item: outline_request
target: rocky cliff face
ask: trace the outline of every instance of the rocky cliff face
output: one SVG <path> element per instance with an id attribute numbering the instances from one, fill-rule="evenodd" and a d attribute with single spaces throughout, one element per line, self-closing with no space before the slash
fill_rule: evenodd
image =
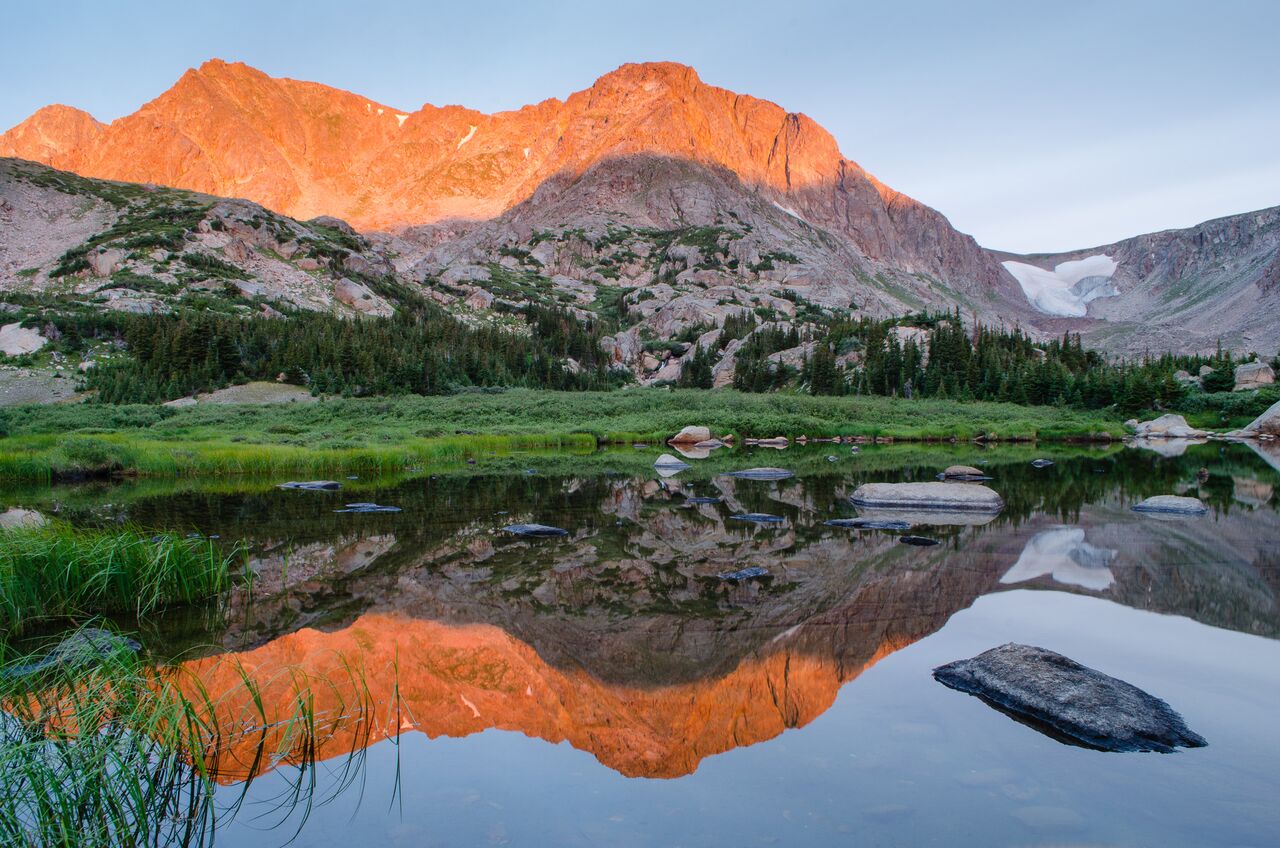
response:
<path id="1" fill-rule="evenodd" d="M 268 211 L 256 203 L 158 187 L 87 179 L 22 160 L 0 159 L 0 289 L 94 303 L 103 309 L 139 313 L 166 311 L 190 296 L 217 300 L 230 310 L 275 317 L 284 308 L 386 316 L 393 313 L 393 303 L 372 289 L 393 276 L 391 261 L 340 221 L 320 219 L 302 223 Z"/>

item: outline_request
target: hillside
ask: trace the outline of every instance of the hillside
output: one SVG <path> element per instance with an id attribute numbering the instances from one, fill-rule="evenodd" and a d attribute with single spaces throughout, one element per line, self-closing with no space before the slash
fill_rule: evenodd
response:
<path id="1" fill-rule="evenodd" d="M 1233 350 L 1269 353 L 1280 347 L 1280 206 L 1212 220 L 1190 228 L 1142 235 L 1108 245 L 1058 254 L 1041 254 L 1024 257 L 1001 254 L 1000 258 L 1049 271 L 1070 262 L 1085 275 L 1073 280 L 1068 267 L 1066 276 L 1043 281 L 1056 294 L 1061 314 L 1077 313 L 1074 320 L 1041 320 L 1040 325 L 1052 330 L 1082 332 L 1087 344 L 1104 349 L 1211 352 L 1219 342 Z"/>

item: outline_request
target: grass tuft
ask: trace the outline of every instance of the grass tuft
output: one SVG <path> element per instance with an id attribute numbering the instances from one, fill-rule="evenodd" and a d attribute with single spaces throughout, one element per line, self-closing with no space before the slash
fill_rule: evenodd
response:
<path id="1" fill-rule="evenodd" d="M 35 527 L 17 527 L 0 532 L 0 634 L 18 634 L 37 621 L 115 612 L 133 612 L 139 616 L 166 604 L 190 603 L 214 596 L 229 586 L 232 556 L 224 556 L 210 540 L 148 534 L 135 529 L 113 530 L 74 529 L 62 523 Z"/>

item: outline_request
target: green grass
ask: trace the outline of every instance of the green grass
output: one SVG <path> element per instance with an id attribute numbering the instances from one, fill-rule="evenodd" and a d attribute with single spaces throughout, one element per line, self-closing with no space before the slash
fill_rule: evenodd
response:
<path id="1" fill-rule="evenodd" d="M 167 604 L 196 602 L 213 596 L 228 587 L 232 560 L 208 540 L 155 536 L 135 530 L 78 530 L 59 523 L 44 526 L 11 528 L 0 533 L 0 635 L 21 633 L 36 622 L 102 613 L 130 611 L 140 615 Z"/>
<path id="2" fill-rule="evenodd" d="M 329 400 L 318 403 L 265 406 L 204 405 L 179 409 L 144 406 L 53 406 L 16 408 L 0 411 L 0 479 L 27 480 L 122 474 L 158 475 L 396 473 L 460 461 L 468 457 L 542 448 L 592 449 L 597 444 L 661 439 L 690 424 L 707 425 L 719 434 L 732 432 L 741 436 L 856 435 L 893 437 L 902 440 L 968 440 L 979 435 L 1005 440 L 1052 440 L 1123 435 L 1123 425 L 1116 415 L 1061 408 L 937 400 L 906 400 L 878 397 L 816 397 L 798 394 L 746 394 L 728 390 L 707 391 L 650 389 L 592 393 L 519 390 L 441 396 Z"/>

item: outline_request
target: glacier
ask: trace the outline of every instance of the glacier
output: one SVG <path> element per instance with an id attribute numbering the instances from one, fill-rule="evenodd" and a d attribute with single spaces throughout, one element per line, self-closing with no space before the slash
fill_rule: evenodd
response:
<path id="1" fill-rule="evenodd" d="M 1117 296 L 1119 291 L 1111 280 L 1119 264 L 1103 253 L 1082 259 L 1062 262 L 1051 270 L 1016 261 L 1006 261 L 1001 263 L 1017 281 L 1031 305 L 1038 310 L 1051 315 L 1067 317 L 1082 317 L 1086 315 L 1088 303 L 1098 298 Z"/>

